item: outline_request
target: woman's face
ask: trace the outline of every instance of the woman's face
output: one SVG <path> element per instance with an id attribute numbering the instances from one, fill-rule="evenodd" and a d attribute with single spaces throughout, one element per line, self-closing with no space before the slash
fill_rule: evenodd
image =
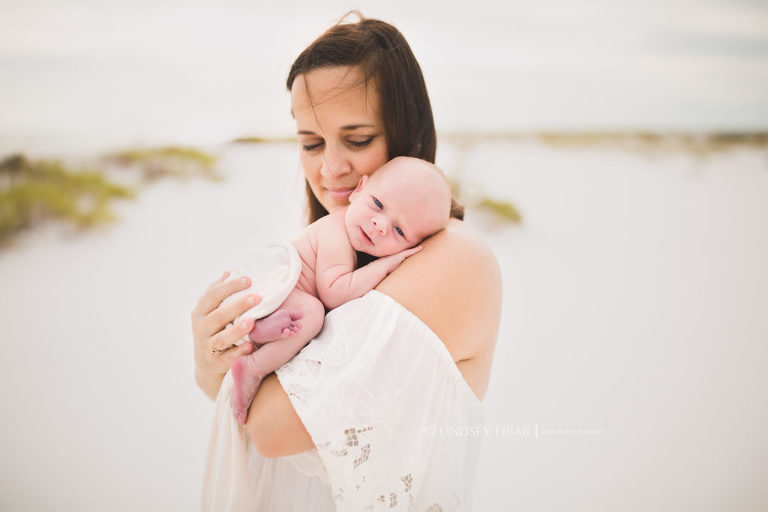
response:
<path id="1" fill-rule="evenodd" d="M 388 160 L 387 144 L 380 115 L 378 94 L 370 84 L 367 89 L 357 68 L 341 66 L 314 70 L 296 77 L 291 90 L 292 113 L 296 121 L 302 167 L 311 189 L 318 200 L 330 212 L 349 205 L 349 195 L 353 192 L 362 176 L 371 174 Z"/>

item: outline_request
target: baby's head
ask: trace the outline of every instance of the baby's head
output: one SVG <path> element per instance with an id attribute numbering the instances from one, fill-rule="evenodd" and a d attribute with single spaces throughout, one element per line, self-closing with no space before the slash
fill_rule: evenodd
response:
<path id="1" fill-rule="evenodd" d="M 397 157 L 384 165 L 371 175 L 362 177 L 356 189 L 350 196 L 350 204 L 345 213 L 345 224 L 352 248 L 379 257 L 390 255 L 415 246 L 426 237 L 435 233 L 445 226 L 450 216 L 451 194 L 449 186 L 439 168 L 426 161 L 410 157 Z"/>

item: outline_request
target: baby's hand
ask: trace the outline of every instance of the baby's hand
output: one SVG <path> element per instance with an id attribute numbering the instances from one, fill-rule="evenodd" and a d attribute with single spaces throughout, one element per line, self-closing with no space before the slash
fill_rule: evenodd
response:
<path id="1" fill-rule="evenodd" d="M 397 268 L 398 268 L 403 261 L 410 256 L 417 253 L 422 250 L 422 246 L 417 246 L 412 248 L 404 250 L 398 253 L 380 258 L 377 260 L 384 265 L 388 274 L 392 272 Z"/>

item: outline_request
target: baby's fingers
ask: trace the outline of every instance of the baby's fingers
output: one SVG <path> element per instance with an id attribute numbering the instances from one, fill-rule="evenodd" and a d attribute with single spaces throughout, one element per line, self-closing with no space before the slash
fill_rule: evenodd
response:
<path id="1" fill-rule="evenodd" d="M 400 253 L 403 258 L 406 258 L 421 251 L 422 250 L 422 246 L 417 246 L 410 249 L 405 250 Z"/>

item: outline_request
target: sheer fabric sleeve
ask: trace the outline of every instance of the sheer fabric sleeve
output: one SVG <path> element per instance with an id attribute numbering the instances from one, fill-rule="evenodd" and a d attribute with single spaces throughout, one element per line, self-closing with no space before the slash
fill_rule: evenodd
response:
<path id="1" fill-rule="evenodd" d="M 222 383 L 216 403 L 208 450 L 208 455 L 202 489 L 201 512 L 244 512 L 267 511 L 290 512 L 332 512 L 337 510 L 331 495 L 323 466 L 314 450 L 288 457 L 266 458 L 259 454 L 243 427 L 234 419 L 229 403 L 233 385 L 231 374 L 227 373 Z"/>
<path id="2" fill-rule="evenodd" d="M 474 472 L 480 448 L 482 415 L 481 405 L 464 380 L 443 343 L 423 322 L 387 295 L 373 290 L 361 298 L 345 304 L 327 314 L 323 331 L 292 360 L 277 371 L 278 378 L 314 442 L 320 459 L 325 467 L 332 497 L 339 511 L 382 510 L 411 510 L 432 512 L 469 509 Z"/>

